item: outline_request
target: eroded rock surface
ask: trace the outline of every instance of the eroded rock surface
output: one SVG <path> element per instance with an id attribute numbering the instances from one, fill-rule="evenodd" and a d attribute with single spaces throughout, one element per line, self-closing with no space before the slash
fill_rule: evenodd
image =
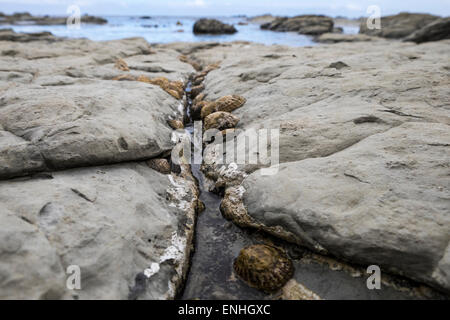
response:
<path id="1" fill-rule="evenodd" d="M 138 38 L 98 43 L 87 40 L 65 40 L 58 38 L 49 45 L 48 35 L 32 37 L 5 31 L 10 37 L 3 37 L 0 46 L 0 195 L 0 299 L 173 299 L 179 291 L 186 276 L 192 244 L 198 192 L 188 167 L 182 164 L 174 174 L 167 159 L 175 143 L 169 123 L 183 118 L 183 100 L 176 99 L 159 85 L 137 81 L 139 77 L 168 79 L 176 84 L 184 83 L 194 68 L 178 60 L 179 52 L 169 49 L 153 49 L 145 40 Z M 72 290 L 66 286 L 67 268 L 74 265 L 81 268 L 81 290 Z M 112 80 L 118 77 L 125 81 Z"/>
<path id="2" fill-rule="evenodd" d="M 2 259 L 0 263 L 0 298 L 16 298 L 39 299 L 43 298 L 118 299 L 138 298 L 169 299 L 173 298 L 180 283 L 189 254 L 192 228 L 194 223 L 193 182 L 187 182 L 177 177 L 161 174 L 142 163 L 68 170 L 30 179 L 19 179 L 0 182 L 1 223 L 0 238 Z M 70 290 L 66 288 L 66 268 L 72 265 L 79 266 L 81 271 L 81 290 Z M 135 277 L 151 271 L 141 292 L 135 292 Z"/>
<path id="3" fill-rule="evenodd" d="M 1 57 L 3 67 L 0 73 L 8 76 L 0 79 L 0 122 L 2 135 L 0 152 L 3 165 L 0 171 L 0 178 L 7 178 L 46 169 L 50 170 L 145 159 L 155 157 L 170 150 L 173 146 L 171 139 L 171 128 L 167 121 L 176 118 L 182 110 L 182 103 L 157 85 L 138 81 L 111 81 L 121 75 L 150 78 L 165 76 L 171 80 L 183 83 L 193 69 L 190 65 L 178 61 L 178 52 L 166 50 L 153 51 L 143 39 L 135 39 L 97 43 L 86 40 L 72 40 L 56 42 L 49 47 L 42 41 L 34 41 L 30 43 L 2 42 L 2 52 L 9 52 Z M 119 57 L 126 62 L 129 71 L 123 71 L 115 66 Z"/>
<path id="4" fill-rule="evenodd" d="M 448 284 L 448 269 L 441 269 L 440 264 L 449 264 L 444 256 L 448 248 L 450 230 L 448 164 L 450 129 L 447 124 L 408 123 L 368 138 L 345 150 L 328 157 L 282 164 L 277 175 L 264 177 L 257 171 L 244 180 L 243 186 L 247 191 L 242 198 L 251 217 L 267 226 L 278 225 L 290 232 L 314 249 L 316 243 L 328 252 L 354 262 L 379 265 L 383 270 L 394 270 L 410 277 L 444 287 Z"/>
<path id="5" fill-rule="evenodd" d="M 400 274 L 449 292 L 448 248 L 450 225 L 450 210 L 448 168 L 450 129 L 448 88 L 449 84 L 447 53 L 450 47 L 449 40 L 420 45 L 381 40 L 364 43 L 346 43 L 310 48 L 269 47 L 245 44 L 236 44 L 203 50 L 194 56 L 198 61 L 213 62 L 220 52 L 222 58 L 220 69 L 211 72 L 205 79 L 205 99 L 211 101 L 225 95 L 238 94 L 246 99 L 245 105 L 232 113 L 241 119 L 235 130 L 279 129 L 279 160 L 282 165 L 273 175 L 263 177 L 261 168 L 274 163 L 261 162 L 256 140 L 248 145 L 238 138 L 226 145 L 227 155 L 232 145 L 236 145 L 237 154 L 254 155 L 258 161 L 235 164 L 236 158 L 225 158 L 225 163 L 221 163 L 222 150 L 211 144 L 206 147 L 203 168 L 207 176 L 214 180 L 216 189 L 225 188 L 225 214 L 240 225 L 258 228 L 300 245 L 364 265 L 378 264 L 387 272 Z"/>

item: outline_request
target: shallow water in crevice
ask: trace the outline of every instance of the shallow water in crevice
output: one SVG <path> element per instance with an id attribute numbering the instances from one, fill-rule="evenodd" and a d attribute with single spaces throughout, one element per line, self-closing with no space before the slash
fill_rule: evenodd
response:
<path id="1" fill-rule="evenodd" d="M 235 257 L 244 246 L 255 243 L 250 234 L 242 230 L 230 222 L 224 219 L 219 209 L 222 198 L 218 195 L 208 191 L 205 185 L 205 177 L 201 169 L 201 165 L 193 163 L 191 167 L 192 173 L 197 180 L 200 193 L 200 200 L 205 204 L 205 211 L 198 214 L 195 231 L 194 250 L 190 263 L 190 269 L 181 298 L 182 299 L 264 299 L 267 295 L 248 286 L 241 281 L 233 277 L 232 265 Z M 192 101 L 190 95 L 192 83 L 188 82 L 186 86 L 186 94 L 187 102 L 184 122 L 185 128 L 192 136 L 194 123 L 190 116 L 190 108 Z"/>

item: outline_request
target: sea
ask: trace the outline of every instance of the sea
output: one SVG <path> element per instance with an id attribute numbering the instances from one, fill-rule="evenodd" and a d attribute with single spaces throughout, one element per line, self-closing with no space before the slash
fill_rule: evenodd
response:
<path id="1" fill-rule="evenodd" d="M 213 41 L 217 42 L 248 41 L 270 45 L 274 44 L 292 46 L 311 46 L 316 45 L 312 37 L 303 35 L 293 32 L 275 32 L 260 29 L 260 25 L 255 23 L 250 23 L 247 18 L 243 16 L 235 17 L 213 17 L 226 23 L 233 24 L 239 32 L 232 35 L 196 35 L 192 32 L 194 23 L 201 17 L 194 17 L 158 16 L 150 17 L 128 16 L 101 16 L 109 21 L 104 25 L 82 24 L 79 29 L 69 28 L 65 25 L 47 25 L 43 26 L 31 25 L 1 25 L 0 28 L 11 28 L 17 32 L 31 33 L 35 32 L 48 31 L 57 36 L 72 38 L 86 38 L 97 41 L 103 41 L 135 37 L 143 37 L 150 43 L 193 42 L 200 42 Z M 359 27 L 355 25 L 342 25 L 344 33 L 351 34 L 358 33 Z"/>

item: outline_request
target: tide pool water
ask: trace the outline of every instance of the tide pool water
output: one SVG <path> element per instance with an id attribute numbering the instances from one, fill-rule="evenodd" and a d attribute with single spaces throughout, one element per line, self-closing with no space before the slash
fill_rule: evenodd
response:
<path id="1" fill-rule="evenodd" d="M 216 41 L 218 42 L 241 41 L 250 41 L 270 45 L 275 44 L 293 46 L 306 46 L 315 45 L 316 43 L 312 41 L 312 37 L 290 32 L 277 32 L 262 30 L 258 24 L 249 23 L 246 25 L 239 25 L 239 23 L 247 23 L 247 18 L 231 17 L 216 17 L 220 20 L 234 25 L 238 31 L 235 35 L 195 35 L 192 31 L 195 22 L 200 17 L 152 17 L 148 19 L 132 16 L 103 16 L 109 22 L 104 25 L 98 25 L 82 24 L 79 29 L 73 29 L 69 28 L 65 25 L 38 26 L 34 25 L 2 25 L 1 28 L 11 28 L 17 32 L 23 32 L 30 33 L 35 32 L 48 31 L 57 36 L 73 38 L 86 38 L 97 41 L 120 39 L 132 37 L 142 37 L 151 43 L 190 42 Z M 358 27 L 348 26 L 342 26 L 344 29 L 344 33 L 358 33 Z"/>

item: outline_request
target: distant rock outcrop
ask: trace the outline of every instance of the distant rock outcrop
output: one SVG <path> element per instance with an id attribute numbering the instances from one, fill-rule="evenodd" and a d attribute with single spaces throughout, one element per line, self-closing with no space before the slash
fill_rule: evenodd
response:
<path id="1" fill-rule="evenodd" d="M 400 39 L 408 36 L 414 32 L 426 26 L 440 17 L 432 15 L 427 14 L 423 14 L 407 13 L 403 12 L 396 15 L 388 16 L 381 18 L 381 29 L 369 29 L 365 20 L 362 21 L 360 27 L 360 33 L 369 35 L 395 39 Z"/>
<path id="2" fill-rule="evenodd" d="M 44 15 L 46 16 L 33 16 L 27 12 L 21 13 L 16 13 L 9 15 L 0 14 L 0 24 L 15 25 L 29 24 L 36 25 L 63 25 L 67 23 L 67 17 L 59 17 Z M 106 24 L 107 20 L 101 17 L 91 16 L 86 14 L 80 17 L 81 23 L 94 24 Z"/>
<path id="3" fill-rule="evenodd" d="M 261 25 L 261 29 L 284 32 L 297 32 L 301 34 L 312 35 L 318 35 L 329 32 L 332 32 L 334 24 L 333 19 L 325 16 L 319 15 L 304 15 L 291 18 L 283 17 L 277 18 L 271 22 L 267 23 Z"/>
<path id="4" fill-rule="evenodd" d="M 227 24 L 221 22 L 221 21 L 213 19 L 199 19 L 194 25 L 193 32 L 197 34 L 233 34 L 237 32 L 236 28 L 234 26 Z"/>
<path id="5" fill-rule="evenodd" d="M 417 43 L 421 43 L 431 41 L 435 41 L 447 39 L 450 39 L 450 17 L 439 19 L 434 21 L 423 28 L 417 31 L 405 38 L 405 41 L 412 41 Z"/>
<path id="6" fill-rule="evenodd" d="M 248 19 L 249 22 L 259 24 L 269 23 L 275 20 L 278 17 L 273 16 L 269 14 L 264 14 L 266 15 L 262 15 L 249 18 Z"/>

